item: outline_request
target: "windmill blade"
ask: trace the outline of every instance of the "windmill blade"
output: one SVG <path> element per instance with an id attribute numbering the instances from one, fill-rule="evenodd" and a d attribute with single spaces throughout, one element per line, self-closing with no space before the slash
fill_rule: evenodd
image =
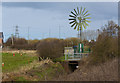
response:
<path id="1" fill-rule="evenodd" d="M 77 7 L 78 15 L 79 13 L 79 8 Z"/>
<path id="2" fill-rule="evenodd" d="M 77 23 L 74 28 L 75 30 L 77 26 Z"/>
<path id="3" fill-rule="evenodd" d="M 91 21 L 85 20 L 86 22 L 91 23 Z"/>
<path id="4" fill-rule="evenodd" d="M 82 14 L 83 14 L 86 8 L 84 8 Z"/>
<path id="5" fill-rule="evenodd" d="M 74 10 L 76 14 L 77 15 L 78 15 L 75 9 Z"/>
<path id="6" fill-rule="evenodd" d="M 90 26 L 85 22 L 84 22 L 86 26 Z"/>
<path id="7" fill-rule="evenodd" d="M 75 16 L 69 15 L 71 17 L 75 18 Z"/>
<path id="8" fill-rule="evenodd" d="M 70 24 L 71 24 L 77 21 L 75 21 L 75 20 L 69 23 Z"/>
<path id="9" fill-rule="evenodd" d="M 79 28 L 79 24 L 77 29 L 79 32 L 80 29 Z"/>
<path id="10" fill-rule="evenodd" d="M 84 16 L 88 11 L 88 10 L 83 14 Z"/>
<path id="11" fill-rule="evenodd" d="M 77 15 L 75 14 L 74 14 L 71 10 L 71 13 L 75 16 Z"/>
<path id="12" fill-rule="evenodd" d="M 91 17 L 87 17 L 84 19 L 91 19 Z"/>
<path id="13" fill-rule="evenodd" d="M 72 27 L 77 23 L 75 23 L 70 26 Z"/>
<path id="14" fill-rule="evenodd" d="M 85 17 L 91 15 L 89 14 L 88 14 L 83 17 Z"/>
<path id="15" fill-rule="evenodd" d="M 81 15 L 82 9 L 82 8 L 81 6 L 80 13 Z"/>
<path id="16" fill-rule="evenodd" d="M 68 19 L 71 20 L 77 20 L 75 19 Z"/>
<path id="17" fill-rule="evenodd" d="M 83 22 L 83 26 L 86 30 L 86 27 Z"/>

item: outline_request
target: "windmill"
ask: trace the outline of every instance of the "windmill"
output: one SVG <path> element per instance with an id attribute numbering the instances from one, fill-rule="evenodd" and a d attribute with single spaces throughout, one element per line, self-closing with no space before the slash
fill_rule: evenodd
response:
<path id="1" fill-rule="evenodd" d="M 79 38 L 82 39 L 81 36 L 82 38 L 81 34 L 82 36 L 81 32 L 83 28 L 85 28 L 85 30 L 88 25 L 88 23 L 92 22 L 86 19 L 90 19 L 92 18 L 87 16 L 91 15 L 87 12 L 89 11 L 85 9 L 87 8 L 82 8 L 82 6 L 79 10 L 78 6 L 76 11 L 75 8 L 73 13 L 71 10 L 71 14 L 73 15 L 69 15 L 70 19 L 68 20 L 70 20 L 69 24 L 71 24 L 71 27 L 75 27 L 73 28 L 78 30 L 78 34 L 79 32 L 80 34 Z"/>

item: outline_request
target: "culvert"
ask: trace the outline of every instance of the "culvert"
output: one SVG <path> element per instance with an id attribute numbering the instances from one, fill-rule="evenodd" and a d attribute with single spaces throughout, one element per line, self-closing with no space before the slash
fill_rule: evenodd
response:
<path id="1" fill-rule="evenodd" d="M 79 65 L 78 66 L 79 62 L 80 61 L 65 61 L 60 63 L 62 64 L 62 65 L 65 70 L 68 74 L 73 72 L 77 69 Z"/>
<path id="2" fill-rule="evenodd" d="M 78 65 L 78 61 L 69 61 L 69 65 L 68 63 L 70 71 L 73 72 L 77 69 Z"/>

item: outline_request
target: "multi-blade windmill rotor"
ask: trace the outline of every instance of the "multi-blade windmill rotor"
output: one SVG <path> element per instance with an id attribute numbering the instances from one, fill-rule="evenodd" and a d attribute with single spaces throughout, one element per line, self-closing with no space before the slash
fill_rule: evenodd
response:
<path id="1" fill-rule="evenodd" d="M 82 8 L 82 6 L 79 10 L 78 6 L 76 11 L 74 8 L 74 13 L 72 10 L 71 13 L 73 15 L 69 15 L 70 19 L 69 18 L 70 22 L 69 25 L 70 23 L 72 28 L 73 26 L 75 30 L 76 28 L 79 32 L 80 30 L 80 39 L 82 39 L 81 36 L 81 31 L 84 27 L 85 28 L 85 30 L 88 25 L 88 23 L 92 22 L 87 19 L 91 19 L 92 18 L 87 16 L 91 15 L 87 12 L 89 11 L 85 9 L 87 8 Z"/>

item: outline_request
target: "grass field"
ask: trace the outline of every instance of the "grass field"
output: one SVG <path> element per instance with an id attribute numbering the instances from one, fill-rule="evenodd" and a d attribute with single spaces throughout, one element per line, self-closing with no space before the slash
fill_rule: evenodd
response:
<path id="1" fill-rule="evenodd" d="M 37 60 L 37 56 L 29 56 L 26 54 L 22 54 L 22 56 L 19 54 L 17 53 L 16 52 L 14 57 L 12 53 L 2 53 L 2 63 L 4 63 L 4 66 L 2 66 L 2 72 L 5 73 L 13 71 L 19 69 L 20 67 L 30 63 L 35 60 Z"/>

